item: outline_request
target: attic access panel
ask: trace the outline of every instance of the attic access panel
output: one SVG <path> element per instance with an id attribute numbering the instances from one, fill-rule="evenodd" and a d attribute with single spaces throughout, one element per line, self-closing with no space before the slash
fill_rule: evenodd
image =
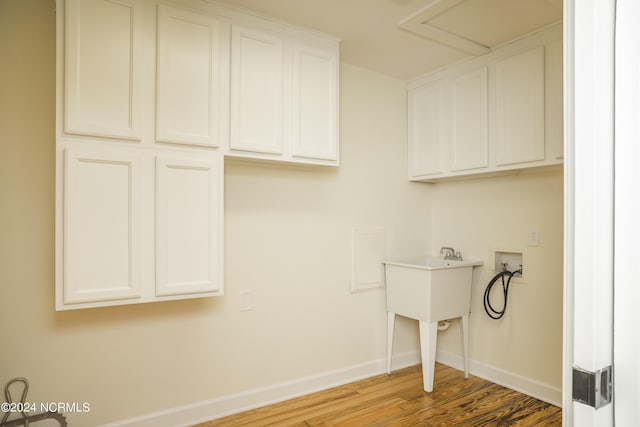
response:
<path id="1" fill-rule="evenodd" d="M 435 0 L 397 23 L 401 28 L 468 54 L 479 55 L 489 52 L 492 48 L 562 20 L 562 0 Z"/>

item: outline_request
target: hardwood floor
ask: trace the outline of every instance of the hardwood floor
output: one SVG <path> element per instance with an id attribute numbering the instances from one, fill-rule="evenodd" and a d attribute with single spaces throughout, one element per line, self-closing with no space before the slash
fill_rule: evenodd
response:
<path id="1" fill-rule="evenodd" d="M 562 413 L 560 408 L 554 406 L 474 376 L 465 381 L 461 371 L 436 363 L 434 391 L 428 394 L 423 391 L 421 366 L 415 366 L 396 371 L 389 375 L 385 374 L 267 406 L 200 424 L 195 427 L 234 426 L 395 426 L 401 427 L 416 426 L 434 427 L 439 426 L 562 426 Z"/>

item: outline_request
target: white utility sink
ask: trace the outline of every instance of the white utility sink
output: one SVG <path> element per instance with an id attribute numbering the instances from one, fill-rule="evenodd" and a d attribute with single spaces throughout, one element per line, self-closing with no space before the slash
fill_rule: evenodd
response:
<path id="1" fill-rule="evenodd" d="M 438 321 L 456 318 L 461 318 L 462 349 L 464 364 L 464 377 L 468 378 L 468 321 L 470 310 L 472 275 L 473 267 L 482 265 L 482 261 L 459 261 L 430 256 L 390 259 L 382 262 L 385 266 L 388 321 L 387 354 L 387 372 L 391 373 L 391 363 L 395 314 L 419 320 L 424 390 L 431 393 L 433 386 Z"/>

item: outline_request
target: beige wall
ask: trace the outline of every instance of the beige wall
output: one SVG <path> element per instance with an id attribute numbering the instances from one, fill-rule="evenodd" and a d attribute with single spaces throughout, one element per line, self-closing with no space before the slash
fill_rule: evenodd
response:
<path id="1" fill-rule="evenodd" d="M 460 248 L 464 256 L 483 260 L 486 265 L 476 270 L 472 295 L 472 312 L 470 320 L 470 356 L 473 360 L 561 389 L 562 382 L 563 196 L 563 178 L 561 170 L 439 184 L 432 189 L 432 221 L 431 234 L 434 251 L 444 245 Z M 492 320 L 484 313 L 483 296 L 485 288 L 493 276 L 496 250 L 522 252 L 524 259 L 524 279 L 511 281 L 507 310 L 502 320 Z M 460 354 L 459 335 L 457 325 L 439 336 L 439 348 Z M 539 231 L 539 246 L 528 246 L 528 232 Z M 496 294 L 495 307 L 502 307 L 502 297 Z"/>
<path id="2" fill-rule="evenodd" d="M 459 247 L 465 255 L 490 260 L 490 248 L 522 248 L 527 254 L 528 283 L 513 285 L 507 316 L 501 323 L 488 320 L 481 311 L 481 290 L 492 274 L 486 266 L 479 272 L 473 298 L 471 358 L 559 387 L 561 379 L 562 177 L 558 174 L 526 175 L 431 185 L 406 182 L 406 83 L 346 64 L 341 67 L 341 165 L 338 169 L 280 166 L 234 162 L 226 164 L 225 231 L 225 297 L 62 312 L 54 312 L 54 250 L 55 38 L 53 2 L 0 0 L 0 173 L 0 387 L 16 375 L 30 378 L 30 401 L 90 402 L 90 414 L 68 414 L 71 425 L 90 425 L 127 418 L 385 358 L 384 294 L 381 290 L 350 294 L 351 227 L 385 226 L 387 255 L 433 252 L 443 244 Z M 395 353 L 418 351 L 414 322 L 399 320 Z M 459 343 L 455 328 L 440 335 L 440 348 L 458 353 Z M 252 290 L 254 310 L 240 313 L 239 291 Z M 536 228 L 541 234 L 540 248 L 526 248 L 527 231 Z"/>

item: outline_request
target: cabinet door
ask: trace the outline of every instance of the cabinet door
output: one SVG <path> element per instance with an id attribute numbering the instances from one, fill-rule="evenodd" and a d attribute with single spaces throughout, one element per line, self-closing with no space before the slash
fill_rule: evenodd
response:
<path id="1" fill-rule="evenodd" d="M 158 157 L 156 161 L 156 222 L 157 226 L 156 241 L 156 296 L 162 296 L 217 291 L 221 292 L 222 196 L 222 160 L 217 158 L 205 161 L 167 157 Z"/>
<path id="2" fill-rule="evenodd" d="M 564 156 L 563 151 L 563 87 L 563 40 L 557 40 L 548 44 L 546 50 L 546 95 L 545 102 L 546 106 L 545 135 L 547 154 L 547 160 L 554 161 L 558 161 L 562 160 Z"/>
<path id="3" fill-rule="evenodd" d="M 219 21 L 207 16 L 159 4 L 158 8 L 157 97 L 157 141 L 163 142 L 210 146 L 218 146 L 221 121 L 220 55 L 222 50 Z"/>
<path id="4" fill-rule="evenodd" d="M 539 47 L 510 57 L 497 62 L 495 67 L 496 89 L 496 165 L 503 165 L 544 160 L 545 153 L 544 144 L 544 47 Z"/>
<path id="5" fill-rule="evenodd" d="M 337 150 L 338 132 L 337 127 L 338 115 L 337 111 L 338 105 L 337 97 L 338 85 L 337 51 L 325 51 L 309 47 L 299 43 L 294 43 L 293 50 L 293 139 L 292 156 L 299 157 L 330 160 L 337 160 L 338 154 Z"/>
<path id="6" fill-rule="evenodd" d="M 269 34 L 238 26 L 232 26 L 231 67 L 231 133 L 230 148 L 234 150 L 242 150 L 261 153 L 281 154 L 283 143 L 283 40 Z"/>
<path id="7" fill-rule="evenodd" d="M 108 0 L 68 0 L 65 5 L 66 9 L 65 36 L 65 71 L 64 88 L 65 92 L 64 131 L 68 133 L 81 134 L 130 139 L 139 139 L 141 133 L 139 124 L 140 116 L 140 92 L 141 25 L 142 2 L 127 0 L 112 1 Z"/>
<path id="8" fill-rule="evenodd" d="M 488 122 L 487 111 L 488 107 L 487 98 L 487 69 L 483 68 L 453 79 L 451 83 L 451 125 L 450 148 L 450 171 L 459 171 L 473 169 L 484 168 L 488 167 Z"/>
<path id="9" fill-rule="evenodd" d="M 141 224 L 140 187 L 140 158 L 131 155 L 116 153 L 102 153 L 94 151 L 76 151 L 66 149 L 65 154 L 64 172 L 63 243 L 63 303 L 69 304 L 141 297 L 140 256 L 141 252 L 140 229 Z"/>
<path id="10" fill-rule="evenodd" d="M 443 152 L 445 137 L 445 122 L 446 118 L 444 102 L 444 81 L 438 81 L 410 90 L 409 95 L 409 168 L 411 177 L 415 177 L 438 174 L 443 172 Z"/>

